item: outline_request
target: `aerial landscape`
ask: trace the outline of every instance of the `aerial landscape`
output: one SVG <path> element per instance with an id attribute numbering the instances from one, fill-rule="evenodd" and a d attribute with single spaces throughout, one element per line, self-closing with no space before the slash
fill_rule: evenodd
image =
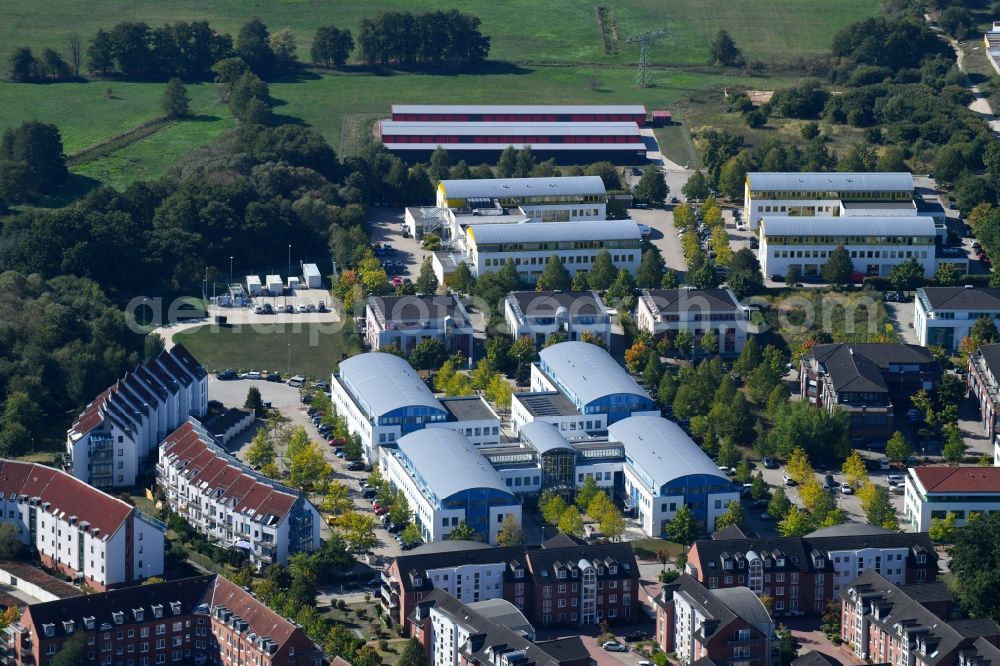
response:
<path id="1" fill-rule="evenodd" d="M 236 666 L 827 666 L 831 665 L 972 666 L 1000 663 L 1000 272 L 1000 3 L 987 0 L 623 0 L 386 2 L 186 0 L 6 0 L 0 8 L 0 665 L 37 666 L 190 664 Z"/>

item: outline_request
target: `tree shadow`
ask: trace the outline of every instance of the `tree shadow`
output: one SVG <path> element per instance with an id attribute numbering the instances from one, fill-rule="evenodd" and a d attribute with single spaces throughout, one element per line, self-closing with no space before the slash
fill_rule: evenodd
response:
<path id="1" fill-rule="evenodd" d="M 481 65 L 474 67 L 443 65 L 422 65 L 409 67 L 396 65 L 387 66 L 363 64 L 351 64 L 336 68 L 323 68 L 308 70 L 312 75 L 307 80 L 316 80 L 325 76 L 369 76 L 390 77 L 398 75 L 411 75 L 415 74 L 448 77 L 467 75 L 487 76 L 494 75 L 525 75 L 533 73 L 533 69 L 505 61 L 488 61 Z M 295 82 L 301 74 L 291 77 L 278 77 L 272 82 Z"/>
<path id="2" fill-rule="evenodd" d="M 102 186 L 102 182 L 92 177 L 76 173 L 70 172 L 65 183 L 59 190 L 39 197 L 32 201 L 31 205 L 43 208 L 63 208 L 93 190 Z"/>

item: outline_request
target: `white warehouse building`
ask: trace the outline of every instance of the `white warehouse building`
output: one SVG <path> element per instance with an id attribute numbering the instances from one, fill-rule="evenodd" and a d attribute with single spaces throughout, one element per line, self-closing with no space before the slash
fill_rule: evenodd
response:
<path id="1" fill-rule="evenodd" d="M 777 217 L 765 215 L 761 222 L 758 257 L 764 276 L 786 275 L 790 267 L 795 266 L 803 277 L 819 275 L 831 252 L 842 245 L 849 253 L 856 272 L 869 276 L 888 276 L 893 267 L 914 257 L 923 268 L 925 276 L 933 276 L 936 270 L 936 231 L 933 219 L 928 217 L 814 217 L 807 219 L 799 217 Z"/>
<path id="2" fill-rule="evenodd" d="M 378 451 L 379 445 L 396 443 L 403 436 L 425 428 L 439 428 L 456 430 L 466 435 L 477 445 L 493 445 L 500 441 L 500 419 L 481 398 L 437 398 L 406 360 L 394 355 L 381 352 L 370 352 L 346 359 L 339 364 L 339 372 L 334 374 L 331 381 L 332 401 L 339 415 L 346 419 L 349 430 L 361 436 L 366 460 L 375 465 L 379 459 Z"/>
<path id="3" fill-rule="evenodd" d="M 521 505 L 497 472 L 464 435 L 454 431 L 425 429 L 410 433 L 399 439 L 394 447 L 382 447 L 380 451 L 380 465 L 383 477 L 406 497 L 413 513 L 414 521 L 419 528 L 425 541 L 439 541 L 447 538 L 450 532 L 464 521 L 476 532 L 477 537 L 494 545 L 502 522 L 510 514 L 521 524 Z"/>
<path id="4" fill-rule="evenodd" d="M 451 180 L 439 181 L 436 190 L 436 207 L 459 211 L 516 209 L 526 217 L 540 221 L 601 220 L 606 218 L 607 191 L 600 176 L 571 176 L 566 177 L 514 178 Z"/>

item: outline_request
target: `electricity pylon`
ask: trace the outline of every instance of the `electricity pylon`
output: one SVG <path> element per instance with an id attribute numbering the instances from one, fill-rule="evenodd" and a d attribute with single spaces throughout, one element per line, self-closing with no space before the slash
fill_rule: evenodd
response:
<path id="1" fill-rule="evenodd" d="M 644 88 L 651 86 L 651 76 L 649 71 L 650 53 L 652 43 L 655 39 L 667 34 L 666 30 L 662 28 L 654 28 L 627 37 L 624 41 L 631 44 L 638 44 L 640 51 L 639 67 L 637 73 L 636 86 Z"/>

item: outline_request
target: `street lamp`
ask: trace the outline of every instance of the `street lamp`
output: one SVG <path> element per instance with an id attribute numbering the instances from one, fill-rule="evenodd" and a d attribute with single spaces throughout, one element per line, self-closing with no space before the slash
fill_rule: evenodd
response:
<path id="1" fill-rule="evenodd" d="M 230 279 L 229 281 L 231 285 L 233 282 L 233 256 L 229 256 L 230 264 Z"/>
<path id="2" fill-rule="evenodd" d="M 290 256 L 292 245 L 288 243 L 288 263 L 287 268 L 286 279 L 289 280 L 290 285 L 290 276 L 291 278 L 290 269 Z M 287 296 L 285 300 L 287 306 Z"/>
<path id="3" fill-rule="evenodd" d="M 291 347 L 290 343 L 287 343 L 287 354 L 288 352 L 287 362 L 286 375 L 287 373 L 290 377 L 290 347 Z"/>

